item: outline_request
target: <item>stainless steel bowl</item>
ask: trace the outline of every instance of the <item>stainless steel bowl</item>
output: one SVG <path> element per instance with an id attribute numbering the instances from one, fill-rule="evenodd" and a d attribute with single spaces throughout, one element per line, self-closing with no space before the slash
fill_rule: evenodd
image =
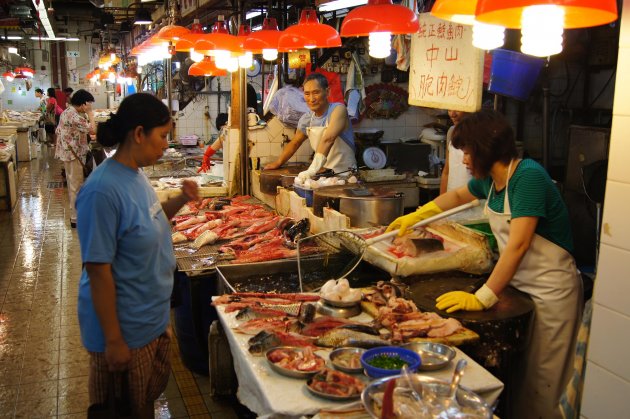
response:
<path id="1" fill-rule="evenodd" d="M 303 352 L 305 349 L 298 347 L 284 346 L 280 346 L 269 349 L 265 354 L 266 359 L 272 370 L 282 375 L 293 378 L 308 379 L 322 370 L 312 371 L 300 371 L 288 369 L 279 366 L 273 362 L 269 359 L 269 355 L 274 351 L 279 349 L 288 350 L 292 350 L 298 352 Z M 325 368 L 325 362 L 321 357 L 315 354 L 316 357 L 322 359 L 324 362 L 322 365 L 322 369 Z"/>
<path id="2" fill-rule="evenodd" d="M 428 342 L 413 342 L 402 345 L 402 347 L 413 351 L 420 355 L 421 363 L 419 370 L 427 371 L 438 370 L 447 366 L 454 358 L 456 354 L 455 350 L 450 346 L 438 343 Z"/>
<path id="3" fill-rule="evenodd" d="M 410 403 L 406 404 L 418 411 L 415 417 L 421 418 L 428 417 L 465 417 L 471 419 L 492 419 L 492 411 L 489 405 L 478 395 L 465 387 L 459 386 L 456 393 L 456 399 L 459 405 L 459 412 L 453 412 L 449 408 L 448 415 L 445 411 L 444 402 L 450 392 L 450 383 L 430 377 L 417 374 L 413 374 L 411 378 L 414 388 L 421 398 L 420 405 Z M 397 385 L 395 390 L 397 397 L 397 403 L 401 403 L 407 395 L 411 399 L 410 391 L 404 384 L 402 376 L 398 375 L 374 380 L 364 389 L 361 396 L 362 404 L 372 418 L 380 419 L 380 400 L 389 380 L 397 379 Z"/>
<path id="4" fill-rule="evenodd" d="M 349 401 L 359 399 L 361 396 L 361 392 L 347 396 L 341 396 L 328 393 L 321 392 L 311 387 L 311 383 L 313 379 L 318 377 L 313 376 L 307 381 L 306 386 L 308 391 L 317 396 L 326 399 L 336 401 Z"/>
<path id="5" fill-rule="evenodd" d="M 364 370 L 359 361 L 358 368 L 353 368 L 345 367 L 337 363 L 336 359 L 340 356 L 351 353 L 354 354 L 358 354 L 359 360 L 360 357 L 366 350 L 362 348 L 348 347 L 343 347 L 335 350 L 330 353 L 329 358 L 333 366 L 337 369 L 344 372 L 349 373 L 360 373 Z"/>
<path id="6" fill-rule="evenodd" d="M 321 301 L 327 305 L 335 307 L 345 308 L 352 307 L 359 305 L 360 305 L 361 301 L 361 299 L 354 301 L 349 302 L 343 301 L 335 301 L 327 299 L 323 297 L 320 297 Z"/>
<path id="7" fill-rule="evenodd" d="M 316 305 L 316 309 L 319 314 L 325 315 L 338 318 L 348 318 L 353 317 L 360 314 L 362 310 L 360 304 L 356 304 L 349 307 L 336 307 L 325 304 L 321 299 Z"/>

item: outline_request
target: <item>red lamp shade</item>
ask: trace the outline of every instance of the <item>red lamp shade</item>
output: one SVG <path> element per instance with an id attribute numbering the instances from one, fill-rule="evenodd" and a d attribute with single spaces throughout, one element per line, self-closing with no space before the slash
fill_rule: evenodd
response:
<path id="1" fill-rule="evenodd" d="M 530 6 L 538 6 L 542 5 L 557 6 L 564 10 L 564 28 L 569 29 L 597 26 L 609 23 L 617 19 L 617 5 L 615 0 L 477 0 L 476 19 L 481 22 L 504 26 L 513 29 L 518 29 L 522 27 L 521 18 L 524 9 Z"/>
<path id="2" fill-rule="evenodd" d="M 14 80 L 15 78 L 15 74 L 12 72 L 8 71 L 4 73 L 3 72 L 2 77 L 3 77 L 8 81 L 10 82 Z"/>
<path id="3" fill-rule="evenodd" d="M 244 47 L 244 44 L 246 40 L 252 33 L 250 25 L 245 24 L 241 24 L 239 27 L 238 35 L 237 36 L 237 40 L 239 44 L 239 52 L 242 53 L 249 51 L 253 53 L 259 53 L 262 51 L 257 51 L 249 50 Z"/>
<path id="4" fill-rule="evenodd" d="M 477 1 L 475 0 L 436 0 L 431 10 L 431 15 L 444 20 L 470 25 L 474 23 Z"/>
<path id="5" fill-rule="evenodd" d="M 407 34 L 416 33 L 419 29 L 419 22 L 416 14 L 410 9 L 404 6 L 398 5 L 394 5 L 391 0 L 368 0 L 367 5 L 361 6 L 354 9 L 345 17 L 341 27 L 341 37 L 348 37 L 367 36 L 371 33 L 378 32 L 388 32 L 392 34 Z"/>
<path id="6" fill-rule="evenodd" d="M 341 39 L 338 32 L 331 26 L 319 23 L 315 9 L 304 9 L 301 13 L 299 23 L 286 28 L 279 39 L 278 50 L 282 52 L 292 51 L 307 48 L 324 48 L 337 47 L 341 46 Z"/>
<path id="7" fill-rule="evenodd" d="M 230 35 L 223 22 L 216 22 L 213 26 L 213 32 L 208 34 L 204 34 L 194 43 L 194 50 L 205 55 L 211 55 L 212 51 L 219 50 L 235 52 L 240 50 L 239 42 L 236 36 Z"/>
<path id="8" fill-rule="evenodd" d="M 171 41 L 177 41 L 183 36 L 190 33 L 191 31 L 183 26 L 173 25 L 167 25 L 159 30 L 155 37 L 162 40 Z"/>
<path id="9" fill-rule="evenodd" d="M 32 69 L 28 67 L 18 67 L 14 69 L 15 77 L 16 78 L 23 79 L 28 78 L 32 78 L 35 73 L 36 72 Z"/>
<path id="10" fill-rule="evenodd" d="M 203 60 L 190 66 L 188 72 L 188 76 L 207 76 L 205 77 L 214 76 L 227 76 L 228 72 L 225 70 L 218 69 L 214 63 L 210 56 L 205 56 Z"/>
<path id="11" fill-rule="evenodd" d="M 203 33 L 192 33 L 184 35 L 178 40 L 174 42 L 176 51 L 183 52 L 187 52 L 191 50 L 189 49 L 194 48 L 197 41 L 201 39 Z"/>
<path id="12" fill-rule="evenodd" d="M 264 49 L 278 49 L 279 40 L 283 33 L 278 30 L 277 22 L 275 18 L 265 18 L 263 22 L 262 29 L 256 32 L 252 32 L 244 41 L 243 46 L 245 50 L 254 52 L 257 51 L 261 51 Z"/>

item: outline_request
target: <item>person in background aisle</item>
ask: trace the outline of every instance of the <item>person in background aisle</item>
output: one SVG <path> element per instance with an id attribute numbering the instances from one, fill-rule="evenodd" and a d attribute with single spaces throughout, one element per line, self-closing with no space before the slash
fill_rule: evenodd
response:
<path id="1" fill-rule="evenodd" d="M 68 88 L 63 89 L 63 91 L 66 96 L 67 101 L 66 104 L 66 108 L 70 106 L 70 101 L 74 91 L 74 89 L 70 87 L 66 87 Z"/>
<path id="2" fill-rule="evenodd" d="M 109 383 L 116 372 L 127 371 L 131 403 L 135 418 L 153 418 L 153 403 L 164 390 L 170 374 L 169 347 L 171 336 L 169 325 L 170 299 L 176 267 L 169 220 L 187 201 L 199 199 L 197 184 L 191 181 L 184 181 L 180 194 L 163 203 L 159 202 L 156 194 L 142 168 L 156 163 L 168 147 L 167 139 L 172 125 L 170 111 L 160 100 L 147 93 L 136 93 L 125 98 L 115 114 L 106 122 L 98 123 L 97 141 L 106 148 L 118 145 L 115 155 L 97 166 L 81 189 L 77 198 L 78 220 L 78 231 L 84 268 L 79 285 L 78 311 L 82 342 L 89 353 L 89 404 L 105 403 Z"/>
<path id="3" fill-rule="evenodd" d="M 449 110 L 448 114 L 454 125 L 449 128 L 446 137 L 446 143 L 445 163 L 441 178 L 440 187 L 440 194 L 460 187 L 466 185 L 472 177 L 463 162 L 463 151 L 452 146 L 452 136 L 454 128 L 467 113 L 461 111 Z"/>
<path id="4" fill-rule="evenodd" d="M 55 157 L 63 162 L 68 190 L 70 211 L 70 226 L 76 229 L 77 215 L 75 204 L 77 194 L 84 181 L 83 165 L 84 167 L 89 148 L 88 134 L 95 134 L 94 114 L 91 107 L 94 99 L 92 94 L 84 90 L 78 90 L 71 100 L 71 106 L 61 114 L 59 125 L 56 130 L 57 142 Z"/>
<path id="5" fill-rule="evenodd" d="M 64 110 L 67 108 L 69 102 L 67 97 L 65 93 L 65 89 L 63 90 L 58 87 L 55 90 L 55 97 L 59 106 Z"/>
<path id="6" fill-rule="evenodd" d="M 46 111 L 46 99 L 44 96 L 44 91 L 40 88 L 36 88 L 34 93 L 36 98 L 40 99 L 37 110 L 41 113 L 43 118 Z"/>
<path id="7" fill-rule="evenodd" d="M 452 291 L 437 297 L 436 308 L 450 313 L 458 310 L 479 311 L 490 308 L 497 302 L 502 291 L 509 285 L 529 295 L 536 306 L 520 379 L 514 381 L 521 387 L 514 392 L 516 399 L 510 417 L 527 418 L 562 419 L 559 403 L 572 371 L 577 332 L 579 327 L 582 307 L 582 284 L 572 255 L 573 245 L 568 211 L 557 188 L 542 166 L 530 159 L 519 160 L 512 129 L 505 118 L 496 111 L 480 111 L 464 117 L 454 129 L 452 141 L 454 146 L 464 152 L 463 160 L 473 176 L 468 185 L 449 191 L 412 213 L 396 219 L 387 230 L 399 228 L 404 235 L 408 227 L 430 216 L 472 201 L 476 198 L 487 198 L 485 207 L 492 231 L 498 242 L 500 257 L 486 283 L 474 294 L 461 291 Z"/>
<path id="8" fill-rule="evenodd" d="M 332 169 L 335 173 L 347 170 L 357 166 L 355 155 L 354 136 L 345 105 L 338 103 L 330 104 L 328 100 L 329 89 L 328 82 L 325 76 L 315 71 L 306 77 L 303 85 L 305 101 L 311 112 L 305 113 L 299 120 L 295 135 L 285 147 L 276 161 L 266 165 L 264 169 L 269 170 L 278 168 L 288 161 L 308 137 L 311 146 L 315 153 L 312 163 L 308 169 L 298 174 L 297 180 L 304 181 L 312 177 L 321 169 L 325 167 Z"/>
<path id="9" fill-rule="evenodd" d="M 225 127 L 227 123 L 228 117 L 228 113 L 219 113 L 216 118 L 215 125 L 216 123 L 216 128 L 219 132 L 218 138 L 209 146 L 207 148 L 204 154 L 201 166 L 197 173 L 204 173 L 208 171 L 212 165 L 210 159 L 215 153 L 223 147 L 223 135 L 222 131 Z"/>
<path id="10" fill-rule="evenodd" d="M 63 110 L 58 104 L 55 95 L 55 88 L 48 88 L 47 91 L 46 110 L 46 114 L 50 116 L 45 117 L 45 129 L 49 139 L 49 144 L 54 145 L 56 144 L 56 133 L 55 135 L 56 128 L 59 122 L 59 118 Z"/>

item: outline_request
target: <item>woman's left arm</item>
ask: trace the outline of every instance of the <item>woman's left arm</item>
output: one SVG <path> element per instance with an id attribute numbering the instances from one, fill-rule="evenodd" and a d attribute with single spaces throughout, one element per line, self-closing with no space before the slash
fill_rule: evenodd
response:
<path id="1" fill-rule="evenodd" d="M 507 244 L 500 256 L 497 263 L 486 284 L 497 296 L 507 286 L 517 271 L 524 256 L 528 250 L 533 239 L 538 221 L 538 217 L 519 217 L 510 220 L 510 231 Z"/>

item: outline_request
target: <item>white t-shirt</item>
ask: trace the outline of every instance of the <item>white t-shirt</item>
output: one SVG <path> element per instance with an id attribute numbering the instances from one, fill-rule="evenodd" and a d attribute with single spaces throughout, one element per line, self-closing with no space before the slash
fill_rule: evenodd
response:
<path id="1" fill-rule="evenodd" d="M 471 175 L 466 167 L 463 163 L 463 151 L 452 146 L 451 141 L 454 126 L 449 128 L 447 135 L 448 157 L 449 171 L 448 176 L 447 191 L 458 188 L 462 186 L 467 185 L 472 176 Z"/>

